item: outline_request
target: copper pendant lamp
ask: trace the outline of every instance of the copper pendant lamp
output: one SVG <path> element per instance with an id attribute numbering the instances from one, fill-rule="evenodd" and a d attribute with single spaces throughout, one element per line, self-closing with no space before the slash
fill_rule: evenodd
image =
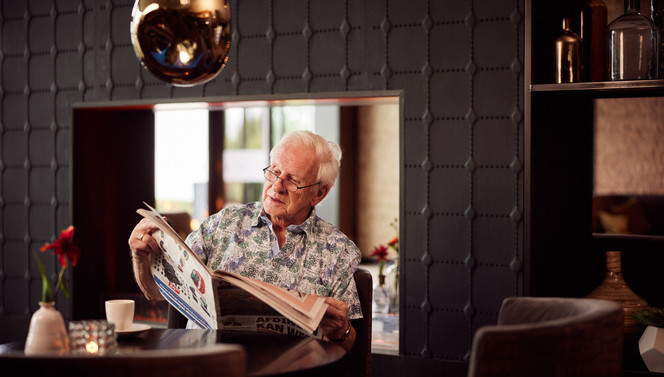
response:
<path id="1" fill-rule="evenodd" d="M 175 86 L 192 86 L 205 83 L 215 78 L 223 68 L 226 62 L 231 40 L 231 13 L 229 0 L 136 0 L 132 11 L 131 38 L 135 53 L 144 67 L 158 78 Z"/>

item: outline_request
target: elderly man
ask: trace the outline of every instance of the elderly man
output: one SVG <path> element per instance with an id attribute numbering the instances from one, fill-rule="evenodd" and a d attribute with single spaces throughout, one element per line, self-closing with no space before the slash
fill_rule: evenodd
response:
<path id="1" fill-rule="evenodd" d="M 342 153 L 339 146 L 309 131 L 296 131 L 286 135 L 270 152 L 270 166 L 264 169 L 265 180 L 261 202 L 226 208 L 206 219 L 199 228 L 188 236 L 186 243 L 210 268 L 230 271 L 304 293 L 325 297 L 329 307 L 319 326 L 327 339 L 341 343 L 348 350 L 357 336 L 349 320 L 362 317 L 353 275 L 361 258 L 358 247 L 340 231 L 316 215 L 315 206 L 325 198 L 337 178 Z M 129 240 L 137 283 L 149 300 L 163 300 L 150 273 L 150 254 L 159 249 L 155 239 L 149 235 L 158 229 L 150 220 L 143 219 L 133 230 Z"/>

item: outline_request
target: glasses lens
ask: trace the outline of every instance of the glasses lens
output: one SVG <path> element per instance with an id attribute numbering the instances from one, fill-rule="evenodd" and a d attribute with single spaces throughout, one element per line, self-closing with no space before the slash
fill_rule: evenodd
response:
<path id="1" fill-rule="evenodd" d="M 271 171 L 267 169 L 265 169 L 264 172 L 264 177 L 269 181 L 274 182 L 277 178 L 277 176 Z"/>
<path id="2" fill-rule="evenodd" d="M 298 187 L 292 182 L 287 180 L 282 180 L 285 188 L 286 188 L 287 191 L 293 192 L 297 191 Z"/>
<path id="3" fill-rule="evenodd" d="M 279 177 L 273 172 L 268 169 L 264 169 L 264 175 L 267 180 L 271 182 L 275 182 L 278 178 L 282 181 L 284 188 L 288 191 L 292 192 L 296 192 L 298 189 L 297 185 L 290 181 L 282 179 Z"/>

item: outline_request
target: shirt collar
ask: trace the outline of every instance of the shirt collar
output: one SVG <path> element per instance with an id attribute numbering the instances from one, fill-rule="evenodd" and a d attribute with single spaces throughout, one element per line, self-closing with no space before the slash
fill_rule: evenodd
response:
<path id="1" fill-rule="evenodd" d="M 292 225 L 288 226 L 287 230 L 296 233 L 302 233 L 311 234 L 317 218 L 315 207 L 313 207 L 311 212 L 309 216 L 303 223 L 296 225 Z M 267 225 L 272 224 L 267 214 L 264 210 L 262 202 L 257 202 L 256 211 L 252 215 L 252 219 L 251 226 L 257 227 L 263 224 Z"/>

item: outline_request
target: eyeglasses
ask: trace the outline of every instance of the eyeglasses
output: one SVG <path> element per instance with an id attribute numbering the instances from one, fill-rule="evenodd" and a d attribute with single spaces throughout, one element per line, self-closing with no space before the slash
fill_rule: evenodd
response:
<path id="1" fill-rule="evenodd" d="M 319 184 L 322 182 L 318 182 L 310 185 L 303 186 L 299 186 L 293 182 L 289 180 L 284 179 L 280 177 L 274 172 L 268 169 L 270 167 L 263 168 L 264 176 L 268 181 L 272 182 L 276 182 L 277 179 L 281 179 L 286 190 L 290 192 L 295 192 L 299 189 L 302 189 L 314 186 Z"/>

